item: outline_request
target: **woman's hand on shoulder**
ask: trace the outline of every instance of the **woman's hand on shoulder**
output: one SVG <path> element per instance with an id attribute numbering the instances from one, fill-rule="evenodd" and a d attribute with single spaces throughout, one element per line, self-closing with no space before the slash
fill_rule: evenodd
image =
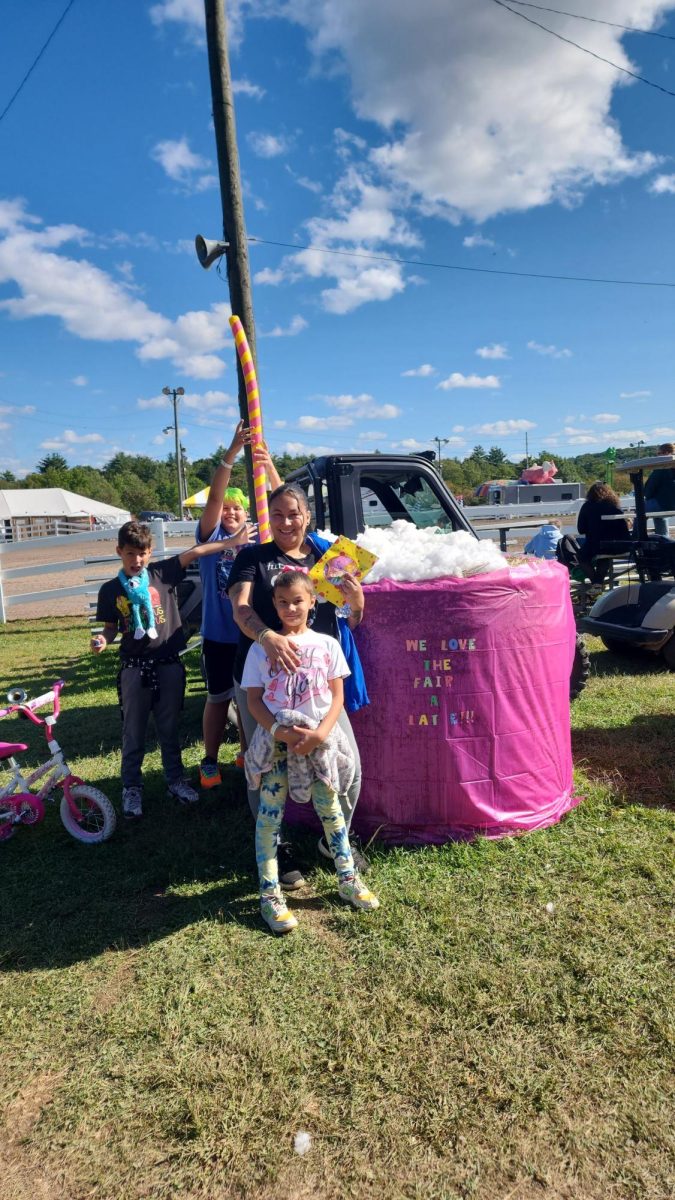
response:
<path id="1" fill-rule="evenodd" d="M 273 631 L 269 631 L 265 636 L 263 642 L 263 649 L 272 666 L 280 666 L 289 673 L 294 673 L 300 665 L 301 660 L 298 652 L 297 645 L 293 640 Z"/>

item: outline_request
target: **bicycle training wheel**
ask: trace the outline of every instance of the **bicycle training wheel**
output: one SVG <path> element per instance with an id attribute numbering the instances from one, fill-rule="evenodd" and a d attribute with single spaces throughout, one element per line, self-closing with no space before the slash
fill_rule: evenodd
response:
<path id="1" fill-rule="evenodd" d="M 85 784 L 73 786 L 70 790 L 70 796 L 78 812 L 73 812 L 64 794 L 60 806 L 60 817 L 65 828 L 75 839 L 83 843 L 96 844 L 104 841 L 111 837 L 115 829 L 117 820 L 115 810 L 109 799 L 97 788 Z"/>

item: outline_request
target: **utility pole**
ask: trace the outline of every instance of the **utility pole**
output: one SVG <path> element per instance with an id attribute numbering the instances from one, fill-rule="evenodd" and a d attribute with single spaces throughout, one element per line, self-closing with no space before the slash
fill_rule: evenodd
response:
<path id="1" fill-rule="evenodd" d="M 173 389 L 166 386 L 162 390 L 164 395 L 172 397 L 174 417 L 174 421 L 173 425 L 175 441 L 175 459 L 177 474 L 179 511 L 179 519 L 182 519 L 183 507 L 183 502 L 185 498 L 185 494 L 183 490 L 183 483 L 181 467 L 181 451 L 179 434 L 178 413 L 178 397 L 184 395 L 184 389 L 181 387 Z"/>
<path id="2" fill-rule="evenodd" d="M 528 434 L 526 431 L 525 436 L 525 456 L 526 468 L 529 468 L 529 449 Z"/>
<path id="3" fill-rule="evenodd" d="M 448 443 L 450 439 L 446 438 L 435 437 L 431 439 L 437 445 L 438 472 L 442 480 L 442 461 L 441 446 Z"/>
<path id="4" fill-rule="evenodd" d="M 224 0 L 204 0 L 209 67 L 220 186 L 227 273 L 232 313 L 240 316 L 257 372 L 255 332 L 248 250 L 240 176 L 234 105 L 227 45 L 227 25 Z M 257 521 L 253 480 L 253 464 L 251 446 L 245 446 L 246 471 L 252 521 Z M 239 358 L 235 355 L 237 366 L 239 410 L 242 418 L 248 426 L 248 406 L 245 382 Z"/>

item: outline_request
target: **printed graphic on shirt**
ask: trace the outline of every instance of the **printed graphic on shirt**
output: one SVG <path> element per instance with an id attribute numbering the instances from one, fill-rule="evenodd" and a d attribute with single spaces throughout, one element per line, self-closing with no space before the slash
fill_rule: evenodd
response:
<path id="1" fill-rule="evenodd" d="M 121 632 L 124 634 L 130 632 L 132 625 L 130 618 L 131 612 L 131 605 L 126 595 L 121 594 L 117 596 L 115 603 L 120 616 Z M 148 589 L 155 619 L 155 625 L 158 626 L 165 624 L 166 618 L 159 593 L 156 588 L 150 585 Z"/>
<path id="2" fill-rule="evenodd" d="M 226 548 L 218 558 L 216 565 L 216 585 L 220 599 L 227 599 L 227 589 L 232 568 L 238 549 Z"/>
<path id="3" fill-rule="evenodd" d="M 304 707 L 312 707 L 314 701 L 331 693 L 328 686 L 331 655 L 328 647 L 318 644 L 300 645 L 299 652 L 300 664 L 294 673 L 290 674 L 281 667 L 269 667 L 269 678 L 262 701 L 274 712 L 287 707 L 300 710 Z"/>

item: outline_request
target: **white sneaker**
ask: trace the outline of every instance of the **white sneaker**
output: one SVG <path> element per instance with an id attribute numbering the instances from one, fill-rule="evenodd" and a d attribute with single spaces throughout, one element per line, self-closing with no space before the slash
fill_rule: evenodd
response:
<path id="1" fill-rule="evenodd" d="M 140 787 L 133 786 L 129 787 L 124 787 L 122 793 L 122 804 L 124 817 L 129 820 L 136 820 L 142 818 L 142 790 Z"/>
<path id="2" fill-rule="evenodd" d="M 271 894 L 261 897 L 260 907 L 262 918 L 274 933 L 281 934 L 292 931 L 298 924 L 297 920 L 288 909 L 282 895 Z"/>
<path id="3" fill-rule="evenodd" d="M 199 794 L 196 790 L 186 779 L 182 778 L 174 781 L 168 785 L 168 789 L 169 795 L 176 799 L 183 805 L 192 805 L 197 803 L 200 799 Z"/>
<path id="4" fill-rule="evenodd" d="M 338 882 L 338 892 L 341 898 L 357 909 L 365 911 L 371 911 L 379 907 L 379 900 L 365 885 L 356 873 L 352 877 Z"/>

